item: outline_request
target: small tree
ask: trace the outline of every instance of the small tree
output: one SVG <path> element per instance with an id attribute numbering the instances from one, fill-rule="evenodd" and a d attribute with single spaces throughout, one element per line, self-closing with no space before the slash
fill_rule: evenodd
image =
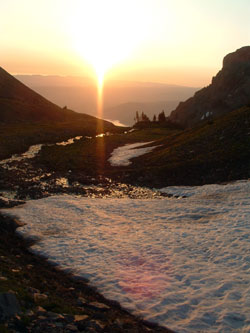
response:
<path id="1" fill-rule="evenodd" d="M 153 122 L 156 122 L 156 115 L 154 115 L 153 118 Z"/>
<path id="2" fill-rule="evenodd" d="M 161 113 L 159 113 L 158 117 L 158 121 L 161 122 L 165 122 L 166 120 L 166 118 L 164 110 L 163 109 Z"/>
<path id="3" fill-rule="evenodd" d="M 136 113 L 134 120 L 135 120 L 135 123 L 138 123 L 140 120 L 139 114 L 137 110 Z"/>
<path id="4" fill-rule="evenodd" d="M 150 121 L 147 115 L 145 114 L 143 113 L 145 112 L 142 112 L 141 117 L 141 121 L 145 122 L 149 122 Z"/>

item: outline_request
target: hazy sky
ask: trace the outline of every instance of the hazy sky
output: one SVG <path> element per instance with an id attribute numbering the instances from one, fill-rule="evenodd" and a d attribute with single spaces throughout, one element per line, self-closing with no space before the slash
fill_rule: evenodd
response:
<path id="1" fill-rule="evenodd" d="M 226 54 L 250 43 L 250 0 L 244 0 L 61 0 L 0 0 L 0 66 L 12 73 L 46 74 L 65 75 L 88 75 L 95 70 L 100 78 L 104 74 L 115 78 L 149 81 L 154 81 L 193 86 L 202 86 L 207 84 L 211 81 L 211 77 L 221 68 L 222 60 Z"/>

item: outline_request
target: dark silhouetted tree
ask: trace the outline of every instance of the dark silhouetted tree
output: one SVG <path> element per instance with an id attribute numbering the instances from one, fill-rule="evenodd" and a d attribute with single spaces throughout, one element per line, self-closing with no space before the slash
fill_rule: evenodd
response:
<path id="1" fill-rule="evenodd" d="M 135 123 L 138 123 L 140 120 L 139 114 L 137 110 L 136 113 L 134 120 L 135 120 Z"/>
<path id="2" fill-rule="evenodd" d="M 147 115 L 145 114 L 143 113 L 145 112 L 142 112 L 141 117 L 141 121 L 145 122 L 149 122 L 150 121 Z"/>
<path id="3" fill-rule="evenodd" d="M 164 110 L 163 109 L 161 113 L 159 113 L 158 117 L 158 121 L 161 122 L 165 122 L 166 120 L 166 118 Z"/>

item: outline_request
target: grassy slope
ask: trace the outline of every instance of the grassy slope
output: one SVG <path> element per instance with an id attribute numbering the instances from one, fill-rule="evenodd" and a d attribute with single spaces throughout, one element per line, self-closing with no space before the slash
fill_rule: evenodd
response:
<path id="1" fill-rule="evenodd" d="M 29 146 L 40 143 L 53 143 L 62 141 L 79 135 L 86 136 L 93 136 L 104 131 L 120 132 L 124 130 L 123 128 L 119 128 L 110 123 L 96 119 L 97 118 L 85 116 L 87 117 L 76 121 L 54 122 L 17 123 L 17 124 L 0 124 L 0 159 L 6 158 L 15 153 L 21 153 L 28 149 Z"/>
<path id="2" fill-rule="evenodd" d="M 70 170 L 88 175 L 96 176 L 99 174 L 108 174 L 110 169 L 109 162 L 106 161 L 114 149 L 119 146 L 129 143 L 138 142 L 153 141 L 161 139 L 167 136 L 170 130 L 162 129 L 144 129 L 146 130 L 136 131 L 130 134 L 122 135 L 118 134 L 102 138 L 96 138 L 92 140 L 84 139 L 77 142 L 73 145 L 63 146 L 55 146 L 43 147 L 37 159 L 37 163 L 51 170 L 60 171 L 65 171 Z"/>
<path id="3" fill-rule="evenodd" d="M 142 157 L 140 161 L 135 159 L 134 168 L 139 170 L 143 174 L 144 181 L 149 178 L 155 185 L 168 184 L 183 184 L 188 185 L 209 183 L 227 181 L 250 177 L 250 107 L 244 107 L 217 119 L 213 122 L 204 124 L 183 132 L 166 140 L 161 141 L 162 146 L 153 152 Z"/>
<path id="4" fill-rule="evenodd" d="M 157 186 L 178 184 L 191 185 L 227 181 L 250 177 L 250 107 L 245 107 L 230 113 L 210 123 L 203 124 L 195 128 L 186 131 L 154 128 L 142 130 L 121 136 L 117 135 L 101 139 L 99 138 L 91 142 L 84 140 L 73 145 L 62 147 L 57 146 L 44 148 L 38 159 L 39 163 L 49 168 L 62 171 L 72 170 L 77 172 L 95 175 L 99 173 L 127 182 Z M 107 160 L 114 148 L 125 143 L 143 141 L 154 141 L 154 145 L 160 145 L 154 151 L 133 160 L 133 164 L 127 167 L 111 167 Z"/>

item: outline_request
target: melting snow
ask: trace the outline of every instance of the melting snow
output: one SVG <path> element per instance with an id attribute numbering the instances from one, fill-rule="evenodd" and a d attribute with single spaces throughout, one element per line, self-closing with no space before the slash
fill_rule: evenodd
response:
<path id="1" fill-rule="evenodd" d="M 26 159 L 30 159 L 35 157 L 40 151 L 43 145 L 44 144 L 36 144 L 38 145 L 33 145 L 29 147 L 29 149 L 25 152 L 21 154 L 15 154 L 13 155 L 9 158 L 2 160 L 0 160 L 0 165 L 4 166 L 3 167 L 3 168 L 11 170 L 11 169 L 15 169 L 15 167 L 8 166 L 13 162 L 18 162 L 22 161 Z M 68 139 L 67 141 L 63 141 L 55 144 L 58 145 L 62 145 L 64 146 L 70 144 L 72 144 L 76 141 L 74 140 L 79 140 L 83 137 L 81 136 L 76 136 L 76 137 Z M 50 146 L 54 144 L 52 144 L 45 144 L 45 146 Z M 85 137 L 88 138 L 90 137 Z"/>
<path id="2" fill-rule="evenodd" d="M 110 158 L 109 159 L 110 164 L 113 166 L 126 166 L 131 164 L 132 163 L 129 159 L 143 155 L 153 150 L 156 146 L 151 147 L 137 148 L 143 146 L 144 146 L 153 142 L 152 140 L 151 142 L 137 143 L 131 144 L 127 144 L 121 147 L 116 148 L 112 153 Z"/>
<path id="3" fill-rule="evenodd" d="M 83 137 L 81 136 L 76 136 L 76 137 L 68 139 L 67 141 L 63 141 L 55 144 L 57 145 L 61 145 L 65 146 L 71 144 L 72 144 L 77 140 L 79 140 Z"/>
<path id="4" fill-rule="evenodd" d="M 8 163 L 14 162 L 18 162 L 23 160 L 25 159 L 29 159 L 35 157 L 35 156 L 41 149 L 42 145 L 40 144 L 36 145 L 34 145 L 29 147 L 29 148 L 25 153 L 21 154 L 17 155 L 19 154 L 12 155 L 10 158 L 6 159 L 0 161 L 0 165 L 6 166 L 5 165 Z"/>
<path id="5" fill-rule="evenodd" d="M 124 306 L 145 318 L 167 326 L 179 332 L 250 332 L 250 250 L 249 245 L 250 195 L 250 181 L 242 181 L 226 185 L 208 185 L 200 187 L 170 187 L 162 190 L 169 193 L 188 196 L 181 199 L 174 198 L 154 199 L 94 199 L 68 195 L 51 197 L 27 202 L 25 205 L 1 211 L 17 216 L 28 224 L 18 231 L 25 235 L 39 236 L 42 240 L 32 248 L 49 257 L 50 261 L 59 263 L 63 268 L 72 268 L 76 274 L 89 278 L 92 284 L 96 285 L 105 296 L 118 301 Z"/>

